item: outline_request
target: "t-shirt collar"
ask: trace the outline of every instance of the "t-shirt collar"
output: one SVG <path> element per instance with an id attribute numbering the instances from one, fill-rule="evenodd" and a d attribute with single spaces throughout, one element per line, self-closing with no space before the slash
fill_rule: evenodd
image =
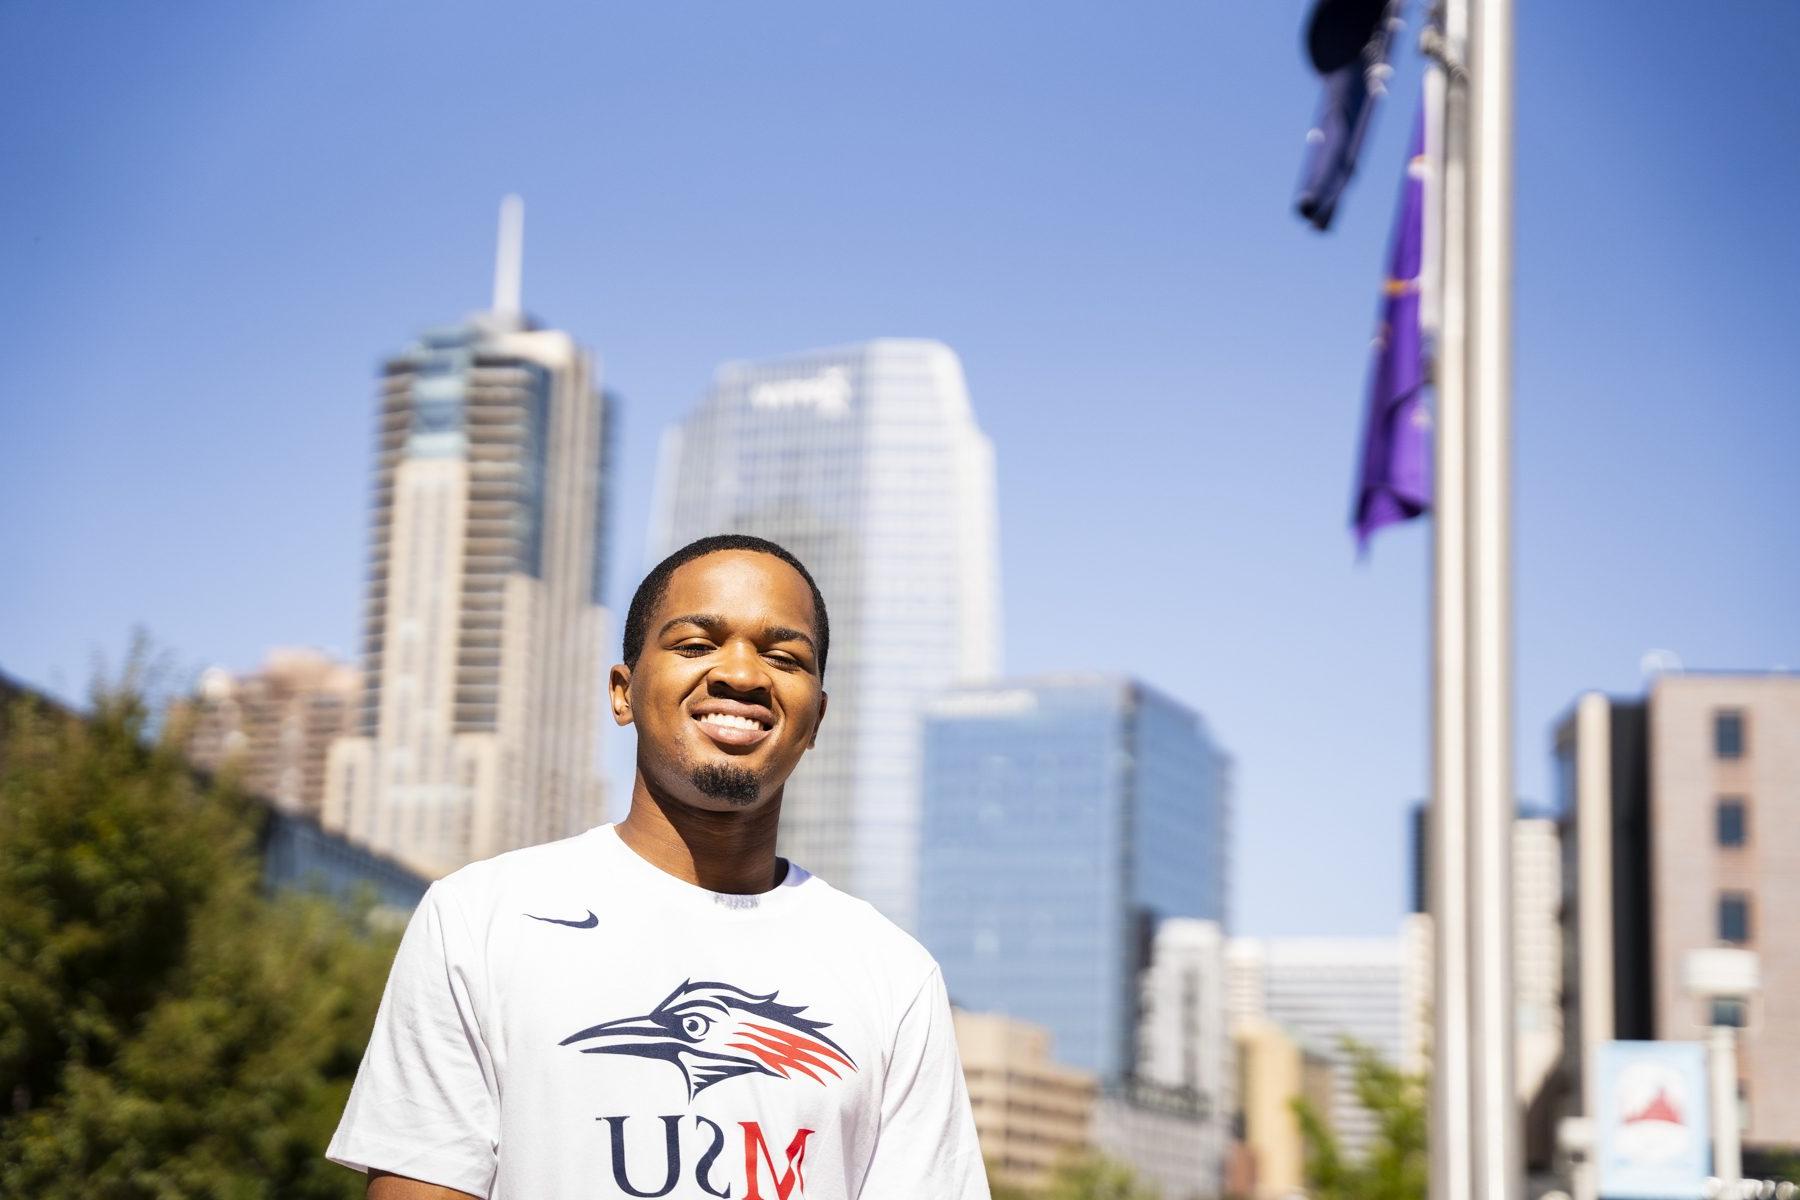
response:
<path id="1" fill-rule="evenodd" d="M 786 871 L 781 883 L 767 891 L 752 894 L 722 893 L 687 882 L 657 867 L 631 849 L 620 837 L 614 823 L 595 827 L 590 833 L 610 871 L 631 888 L 661 901 L 695 910 L 710 910 L 729 920 L 769 916 L 789 910 L 819 883 L 803 867 L 786 860 Z"/>

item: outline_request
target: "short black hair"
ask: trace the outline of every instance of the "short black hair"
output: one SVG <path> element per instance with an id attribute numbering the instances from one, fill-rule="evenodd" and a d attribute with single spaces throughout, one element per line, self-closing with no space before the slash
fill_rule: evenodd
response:
<path id="1" fill-rule="evenodd" d="M 700 538 L 675 551 L 655 566 L 642 580 L 631 599 L 624 628 L 622 650 L 624 664 L 634 667 L 641 654 L 649 633 L 649 621 L 666 594 L 670 580 L 676 570 L 687 563 L 710 554 L 727 551 L 744 551 L 771 555 L 794 568 L 809 587 L 813 604 L 818 670 L 823 676 L 829 645 L 829 622 L 824 599 L 810 572 L 790 551 L 772 541 L 746 534 L 722 534 Z"/>

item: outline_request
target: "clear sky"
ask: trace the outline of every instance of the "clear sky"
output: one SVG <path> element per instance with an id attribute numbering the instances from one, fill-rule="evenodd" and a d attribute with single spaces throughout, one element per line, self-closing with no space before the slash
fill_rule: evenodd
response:
<path id="1" fill-rule="evenodd" d="M 1403 812 L 1426 776 L 1427 528 L 1390 530 L 1359 565 L 1345 527 L 1368 341 L 1418 67 L 1407 37 L 1395 90 L 1337 230 L 1319 238 L 1289 213 L 1315 88 L 1299 53 L 1299 3 L 486 4 L 360 1 L 95 5 L 15 0 L 0 10 L 0 670 L 73 695 L 140 623 L 185 666 L 253 667 L 270 644 L 357 645 L 376 364 L 416 333 L 486 304 L 498 198 L 526 196 L 526 306 L 596 349 L 624 403 L 611 554 L 616 607 L 640 571 L 656 437 L 698 398 L 717 363 L 882 336 L 939 337 L 962 355 L 979 419 L 997 446 L 1008 670 L 1126 669 L 1197 706 L 1236 760 L 1235 924 L 1253 933 L 1388 933 L 1404 903 Z M 1547 799 L 1547 727 L 1581 689 L 1638 692 L 1645 651 L 1672 650 L 1691 668 L 1800 666 L 1800 394 L 1798 5 L 1752 0 L 1710 6 L 1616 2 L 1520 5 L 1516 432 L 1519 787 Z"/>

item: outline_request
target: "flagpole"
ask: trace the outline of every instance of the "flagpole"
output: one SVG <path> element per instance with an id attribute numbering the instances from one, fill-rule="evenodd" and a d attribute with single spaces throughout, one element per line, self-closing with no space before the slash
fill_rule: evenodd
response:
<path id="1" fill-rule="evenodd" d="M 1466 517 L 1466 238 L 1465 234 L 1466 84 L 1460 58 L 1466 38 L 1468 0 L 1439 0 L 1421 42 L 1433 62 L 1426 79 L 1427 145 L 1434 193 L 1427 224 L 1426 319 L 1434 326 L 1432 371 L 1436 403 L 1433 505 L 1433 799 L 1429 820 L 1434 958 L 1433 1036 L 1431 1067 L 1430 1200 L 1474 1200 L 1470 1060 L 1467 744 Z"/>
<path id="2" fill-rule="evenodd" d="M 1513 1072 L 1514 1015 L 1511 941 L 1513 790 L 1510 473 L 1513 97 L 1513 0 L 1468 0 L 1467 315 L 1468 319 L 1467 520 L 1470 816 L 1471 952 L 1471 1063 L 1475 1192 L 1484 1200 L 1515 1200 L 1521 1194 L 1520 1119 Z"/>

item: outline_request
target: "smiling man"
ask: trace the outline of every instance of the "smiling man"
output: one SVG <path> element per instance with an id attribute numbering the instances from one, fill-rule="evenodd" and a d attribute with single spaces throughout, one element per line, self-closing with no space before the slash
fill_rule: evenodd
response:
<path id="1" fill-rule="evenodd" d="M 639 741 L 630 815 L 620 824 L 468 866 L 431 887 L 404 936 L 360 1072 L 328 1157 L 369 1174 L 371 1200 L 665 1197 L 753 1200 L 979 1200 L 988 1194 L 938 968 L 920 946 L 877 912 L 775 855 L 783 786 L 817 736 L 828 707 L 822 681 L 831 638 L 825 604 L 806 569 L 782 547 L 731 534 L 691 543 L 654 568 L 633 597 L 609 691 L 615 721 L 636 726 Z"/>

